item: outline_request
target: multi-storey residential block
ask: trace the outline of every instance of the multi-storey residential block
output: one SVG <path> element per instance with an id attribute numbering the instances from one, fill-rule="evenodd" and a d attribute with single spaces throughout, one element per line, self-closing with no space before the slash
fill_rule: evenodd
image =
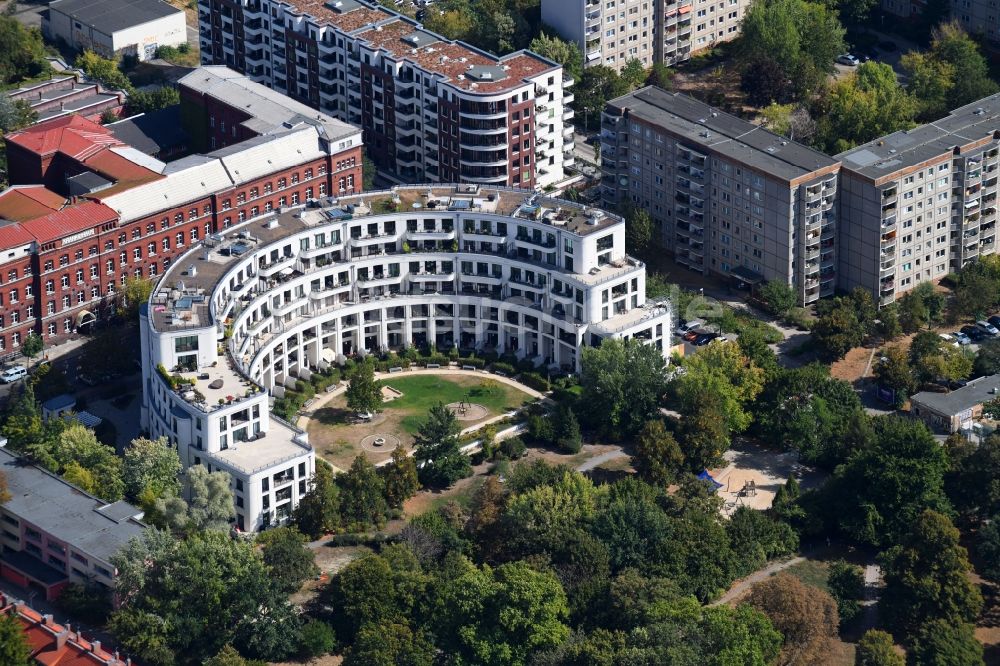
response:
<path id="1" fill-rule="evenodd" d="M 199 0 L 202 61 L 206 64 L 225 64 L 282 93 L 362 127 L 366 152 L 384 174 L 399 182 L 469 182 L 539 189 L 563 179 L 563 167 L 572 163 L 573 131 L 566 123 L 573 113 L 565 107 L 572 100 L 560 65 L 523 50 L 499 58 L 425 30 L 420 24 L 376 4 L 355 0 L 287 2 L 280 0 Z"/>
<path id="2" fill-rule="evenodd" d="M 896 132 L 837 156 L 842 160 L 840 203 L 841 235 L 840 267 L 842 288 L 864 287 L 877 295 L 882 304 L 888 304 L 923 281 L 937 280 L 981 256 L 996 253 L 997 199 L 1000 162 L 1000 95 L 995 95 L 955 110 L 943 119 L 906 131 Z"/>
<path id="3" fill-rule="evenodd" d="M 361 187 L 361 147 L 360 130 L 289 100 L 284 108 L 271 90 L 216 71 L 197 71 L 186 78 L 226 79 L 244 93 L 231 99 L 243 107 L 239 128 L 246 132 L 244 141 L 165 164 L 121 142 L 110 129 L 76 115 L 59 118 L 5 136 L 12 187 L 0 193 L 0 248 L 0 353 L 14 353 L 31 330 L 49 338 L 59 338 L 96 320 L 128 277 L 158 277 L 178 254 L 217 230 L 314 198 L 356 191 Z M 208 136 L 215 121 L 214 108 L 195 95 L 184 99 L 192 135 Z"/>
<path id="4" fill-rule="evenodd" d="M 0 576 L 25 588 L 32 587 L 43 590 L 46 600 L 53 600 L 71 583 L 96 583 L 109 590 L 113 589 L 115 569 L 110 560 L 132 538 L 141 535 L 145 527 L 141 510 L 123 501 L 108 504 L 45 470 L 30 464 L 5 449 L 0 447 L 0 470 L 5 475 L 11 497 L 0 506 Z"/>
<path id="5" fill-rule="evenodd" d="M 252 530 L 285 521 L 312 472 L 313 457 L 304 433 L 268 415 L 268 391 L 280 395 L 284 386 L 347 355 L 434 344 L 440 349 L 507 351 L 542 365 L 577 370 L 581 347 L 609 338 L 636 338 L 668 354 L 671 318 L 669 307 L 645 302 L 645 266 L 624 253 L 624 221 L 617 216 L 523 191 L 466 185 L 444 187 L 423 185 L 328 200 L 232 227 L 180 258 L 161 279 L 142 318 L 143 394 L 142 423 L 154 436 L 164 435 L 177 444 L 186 464 L 200 463 L 228 471 L 234 478 L 240 526 Z M 195 383 L 178 387 L 166 374 L 172 372 Z"/>
<path id="6" fill-rule="evenodd" d="M 556 30 L 561 37 L 577 44 L 584 55 L 584 66 L 604 65 L 620 71 L 630 59 L 638 59 L 646 68 L 657 62 L 672 64 L 686 60 L 694 53 L 738 36 L 742 18 L 750 3 L 746 0 L 542 0 L 542 21 Z"/>
<path id="7" fill-rule="evenodd" d="M 836 284 L 836 199 L 839 161 L 686 96 L 650 87 L 610 101 L 602 118 L 601 153 L 603 178 L 602 196 L 611 208 L 631 203 L 648 211 L 661 230 L 661 241 L 679 264 L 706 274 L 714 273 L 748 285 L 776 279 L 793 286 L 802 304 L 833 294 Z"/>

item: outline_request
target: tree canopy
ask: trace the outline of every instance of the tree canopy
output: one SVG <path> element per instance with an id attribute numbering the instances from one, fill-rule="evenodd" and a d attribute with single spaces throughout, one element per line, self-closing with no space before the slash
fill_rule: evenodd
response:
<path id="1" fill-rule="evenodd" d="M 600 347 L 583 347 L 582 352 L 582 368 L 580 381 L 583 389 L 581 400 L 587 407 L 584 417 L 589 425 L 612 437 L 621 437 L 638 432 L 649 419 L 655 416 L 666 387 L 664 358 L 657 348 L 632 340 L 604 339 Z"/>

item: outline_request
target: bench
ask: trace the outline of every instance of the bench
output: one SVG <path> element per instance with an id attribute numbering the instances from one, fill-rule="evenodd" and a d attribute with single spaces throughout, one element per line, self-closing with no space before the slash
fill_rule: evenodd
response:
<path id="1" fill-rule="evenodd" d="M 430 363 L 426 365 L 427 370 L 428 369 L 438 369 L 441 367 L 440 364 L 434 363 Z"/>
<path id="2" fill-rule="evenodd" d="M 462 370 L 472 371 L 476 371 L 478 369 L 474 366 L 470 365 L 465 365 L 461 366 Z"/>
<path id="3" fill-rule="evenodd" d="M 402 372 L 404 368 L 400 367 L 392 367 L 387 371 L 390 373 L 395 373 Z"/>

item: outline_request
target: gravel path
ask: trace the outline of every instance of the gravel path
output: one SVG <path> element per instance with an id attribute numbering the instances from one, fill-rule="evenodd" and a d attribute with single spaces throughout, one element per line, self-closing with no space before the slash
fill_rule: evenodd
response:
<path id="1" fill-rule="evenodd" d="M 606 462 L 622 457 L 626 457 L 628 455 L 622 449 L 617 449 L 599 455 L 577 466 L 576 471 L 583 472 L 592 470 Z"/>
<path id="2" fill-rule="evenodd" d="M 804 556 L 797 556 L 788 560 L 780 562 L 776 562 L 756 572 L 736 583 L 724 594 L 717 600 L 709 604 L 709 606 L 716 606 L 728 603 L 740 597 L 749 590 L 751 586 L 768 578 L 773 575 L 805 560 Z"/>

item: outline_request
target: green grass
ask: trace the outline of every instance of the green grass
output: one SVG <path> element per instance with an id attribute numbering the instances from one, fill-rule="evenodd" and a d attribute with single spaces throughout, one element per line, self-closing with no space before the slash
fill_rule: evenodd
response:
<path id="1" fill-rule="evenodd" d="M 485 390 L 477 386 L 462 385 L 455 381 L 442 376 L 428 375 L 415 376 L 386 379 L 382 383 L 402 392 L 403 396 L 385 405 L 385 410 L 410 412 L 402 419 L 401 425 L 409 434 L 415 434 L 426 417 L 428 410 L 440 402 L 447 404 L 467 399 L 473 403 L 481 404 L 493 413 L 498 414 L 520 406 L 529 399 L 526 394 L 508 385 L 490 380 L 494 385 L 492 390 Z"/>
<path id="2" fill-rule="evenodd" d="M 472 482 L 457 491 L 447 491 L 434 497 L 427 507 L 426 512 L 436 511 L 450 502 L 454 502 L 464 509 L 469 509 L 474 496 L 479 489 L 484 484 L 486 477 L 474 477 Z"/>
<path id="3" fill-rule="evenodd" d="M 807 559 L 788 568 L 786 572 L 795 576 L 801 580 L 804 584 L 811 585 L 824 591 L 829 592 L 828 581 L 829 571 L 829 567 L 826 562 Z"/>

